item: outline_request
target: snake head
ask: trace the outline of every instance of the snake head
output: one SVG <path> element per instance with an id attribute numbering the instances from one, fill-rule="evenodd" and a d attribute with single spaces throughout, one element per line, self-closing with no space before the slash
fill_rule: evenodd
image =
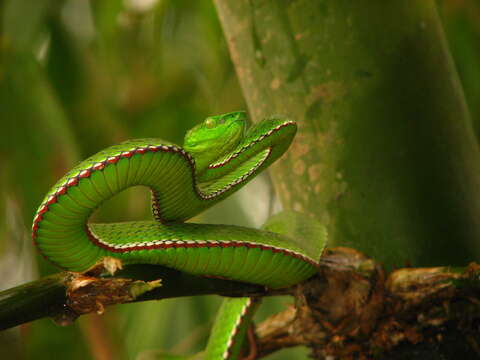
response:
<path id="1" fill-rule="evenodd" d="M 243 111 L 238 111 L 216 116 L 207 117 L 204 121 L 188 131 L 185 137 L 183 148 L 192 155 L 195 160 L 197 175 L 203 173 L 208 167 L 208 165 L 221 158 L 235 149 L 243 137 L 246 124 L 246 113 Z"/>

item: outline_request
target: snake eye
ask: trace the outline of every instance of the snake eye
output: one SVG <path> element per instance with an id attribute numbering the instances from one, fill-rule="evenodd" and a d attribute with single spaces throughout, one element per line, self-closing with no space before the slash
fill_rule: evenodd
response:
<path id="1" fill-rule="evenodd" d="M 206 118 L 205 124 L 206 128 L 211 129 L 215 127 L 216 125 L 216 123 L 214 119 L 210 118 L 208 118 L 207 120 Z"/>

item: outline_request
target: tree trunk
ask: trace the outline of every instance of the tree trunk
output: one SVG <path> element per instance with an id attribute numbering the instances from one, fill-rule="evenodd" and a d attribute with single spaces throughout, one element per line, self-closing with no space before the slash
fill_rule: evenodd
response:
<path id="1" fill-rule="evenodd" d="M 273 169 L 273 178 L 284 207 L 304 212 L 316 217 L 328 226 L 331 246 L 345 245 L 354 247 L 382 262 L 389 268 L 411 265 L 418 266 L 463 265 L 480 257 L 480 157 L 461 88 L 444 37 L 433 1 L 427 0 L 386 2 L 379 0 L 359 2 L 349 0 L 327 1 L 238 1 L 216 1 L 220 18 L 249 109 L 255 121 L 274 114 L 283 114 L 299 122 L 300 129 L 292 149 Z"/>
<path id="2" fill-rule="evenodd" d="M 306 213 L 327 225 L 329 233 L 329 246 L 349 246 L 357 249 L 385 265 L 387 270 L 410 265 L 418 267 L 464 265 L 480 259 L 480 157 L 463 94 L 445 39 L 433 0 L 395 1 L 372 0 L 368 1 L 247 0 L 215 1 L 236 70 L 252 117 L 256 121 L 274 114 L 285 115 L 299 122 L 299 133 L 284 159 L 273 166 L 273 181 L 284 207 Z M 410 340 L 397 353 L 393 352 L 387 356 L 405 358 L 426 358 L 453 358 L 440 346 L 428 346 L 429 336 Z M 448 332 L 437 338 L 452 340 L 457 348 L 468 347 L 469 336 L 462 335 L 463 330 L 454 334 Z"/>

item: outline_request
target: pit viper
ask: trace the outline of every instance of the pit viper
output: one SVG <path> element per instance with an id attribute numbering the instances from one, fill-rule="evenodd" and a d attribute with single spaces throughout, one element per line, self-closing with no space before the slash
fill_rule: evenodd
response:
<path id="1" fill-rule="evenodd" d="M 130 140 L 103 150 L 85 160 L 60 179 L 47 194 L 35 214 L 32 229 L 33 240 L 42 254 L 57 266 L 70 271 L 83 272 L 105 257 L 118 258 L 124 264 L 157 264 L 195 275 L 215 277 L 262 285 L 274 289 L 291 286 L 314 275 L 324 243 L 324 237 L 310 244 L 297 238 L 274 232 L 230 225 L 197 224 L 184 222 L 237 191 L 281 156 L 289 147 L 297 131 L 296 122 L 280 117 L 271 117 L 260 122 L 246 130 L 246 113 L 233 112 L 208 118 L 187 132 L 182 147 L 160 139 L 153 138 Z M 251 299 L 247 298 L 226 299 L 221 309 L 203 358 L 209 360 L 239 358 L 247 323 L 253 312 L 250 308 Z M 87 222 L 92 212 L 104 202 L 125 189 L 138 185 L 148 186 L 152 194 L 153 221 L 144 221 L 100 224 Z"/>

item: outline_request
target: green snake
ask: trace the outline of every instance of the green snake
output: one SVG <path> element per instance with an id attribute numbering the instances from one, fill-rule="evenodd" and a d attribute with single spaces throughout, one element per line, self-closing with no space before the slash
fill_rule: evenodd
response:
<path id="1" fill-rule="evenodd" d="M 263 120 L 246 131 L 246 116 L 244 112 L 234 112 L 208 118 L 187 132 L 183 147 L 158 139 L 136 139 L 112 146 L 88 158 L 65 175 L 47 194 L 37 211 L 32 225 L 32 236 L 36 245 L 44 256 L 59 267 L 78 272 L 87 270 L 105 256 L 117 258 L 123 263 L 157 264 L 195 275 L 216 277 L 262 285 L 273 289 L 291 286 L 306 279 L 315 273 L 323 243 L 308 248 L 299 241 L 278 233 L 229 225 L 194 224 L 184 222 L 237 191 L 276 160 L 287 150 L 295 135 L 297 127 L 293 121 L 276 117 Z M 246 329 L 244 315 L 249 316 L 249 298 L 229 299 L 223 306 L 206 350 L 205 359 L 236 359 L 239 355 Z M 127 188 L 139 185 L 147 186 L 151 190 L 153 215 L 156 221 L 129 222 L 104 224 L 88 223 L 88 218 L 100 204 Z"/>

